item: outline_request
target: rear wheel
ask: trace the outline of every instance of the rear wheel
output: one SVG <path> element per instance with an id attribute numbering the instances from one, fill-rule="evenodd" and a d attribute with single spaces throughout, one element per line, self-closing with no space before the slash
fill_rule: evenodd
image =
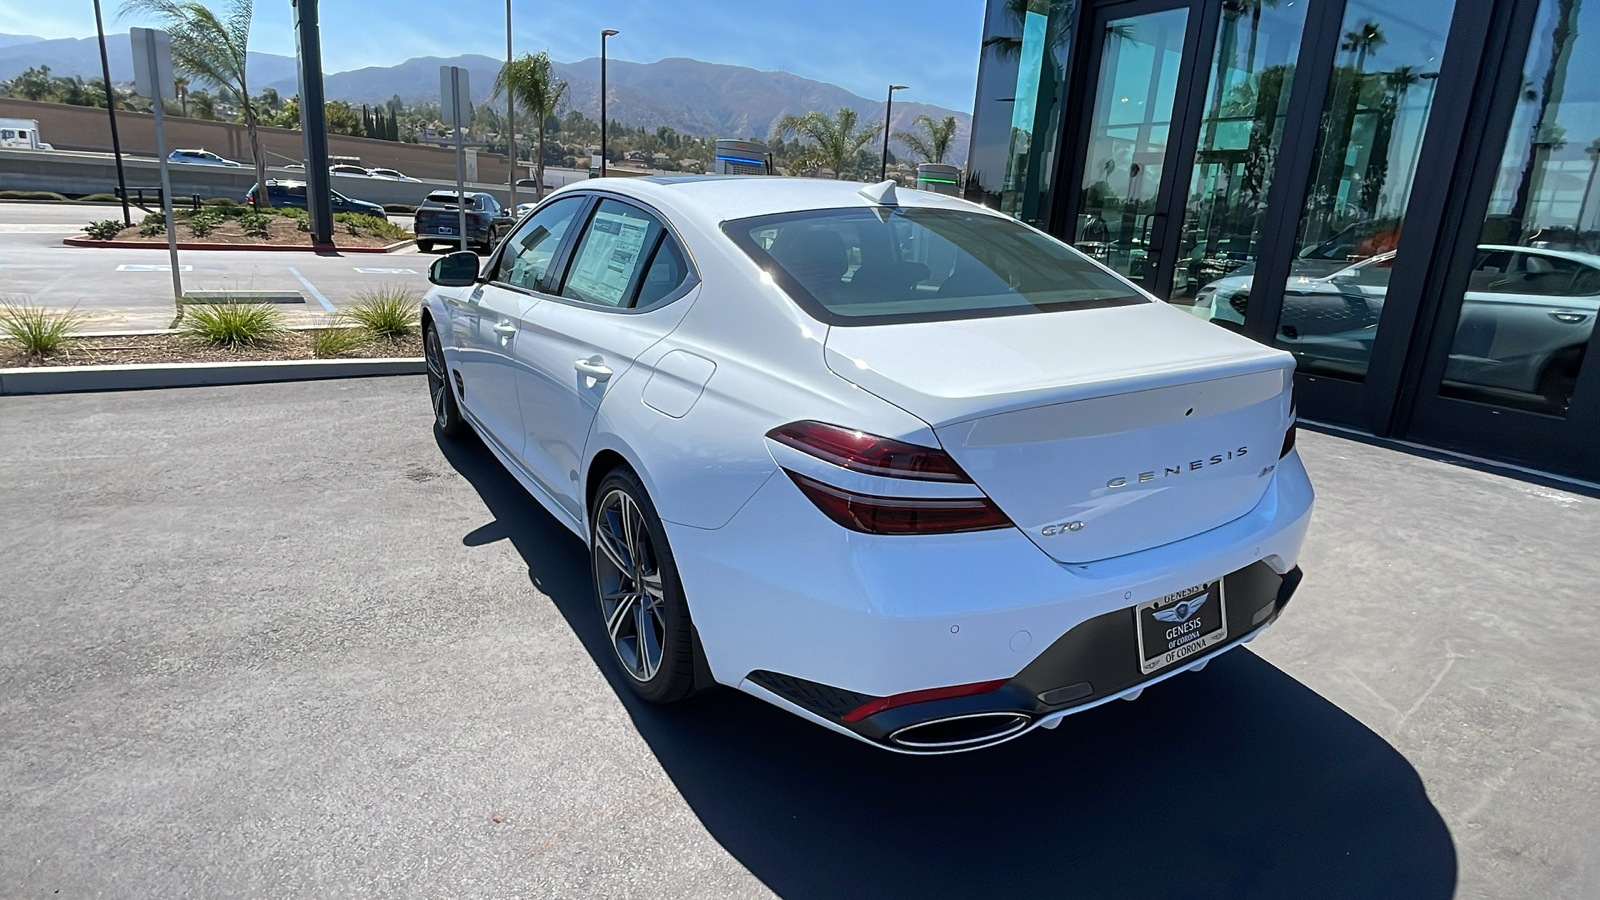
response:
<path id="1" fill-rule="evenodd" d="M 436 326 L 430 320 L 425 327 L 424 340 L 425 359 L 430 400 L 435 414 L 435 426 L 442 434 L 452 438 L 462 438 L 470 435 L 470 428 L 462 415 L 449 382 L 449 376 Z"/>
<path id="2" fill-rule="evenodd" d="M 435 245 L 433 241 L 428 241 L 418 239 L 416 244 L 420 252 L 427 253 L 431 253 L 435 250 Z"/>
<path id="3" fill-rule="evenodd" d="M 602 624 L 613 653 L 633 690 L 648 701 L 665 703 L 681 700 L 694 692 L 695 650 L 689 613 L 675 565 L 661 522 L 636 475 L 623 467 L 607 475 L 597 491 L 590 519 L 592 570 Z"/>
<path id="4" fill-rule="evenodd" d="M 1541 374 L 1537 387 L 1538 393 L 1542 395 L 1555 411 L 1564 412 L 1568 409 L 1571 397 L 1576 387 L 1577 378 L 1583 362 L 1584 347 L 1566 349 L 1556 355 Z"/>

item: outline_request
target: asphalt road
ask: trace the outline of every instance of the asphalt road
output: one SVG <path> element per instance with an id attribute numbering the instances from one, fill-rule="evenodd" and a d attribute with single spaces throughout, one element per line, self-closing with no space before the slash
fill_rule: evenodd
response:
<path id="1" fill-rule="evenodd" d="M 1196 672 L 992 750 L 941 758 L 907 758 L 863 746 L 728 690 L 664 710 L 635 702 L 608 667 L 581 544 L 542 512 L 477 444 L 436 441 L 420 378 L 402 378 L 0 400 L 0 896 L 792 897 L 1589 898 L 1600 896 L 1600 671 L 1594 664 L 1600 636 L 1600 501 L 1316 434 L 1299 439 L 1320 495 L 1299 595 L 1266 636 Z"/>
<path id="2" fill-rule="evenodd" d="M 164 245 L 135 249 L 81 248 L 62 245 L 62 238 L 79 233 L 91 221 L 120 217 L 119 205 L 0 202 L 0 296 L 57 309 L 75 309 L 86 317 L 86 329 L 111 331 L 167 328 L 175 314 L 168 254 Z M 314 322 L 356 297 L 363 290 L 385 285 L 401 285 L 425 292 L 427 266 L 435 257 L 410 247 L 392 254 L 330 254 L 245 251 L 179 251 L 184 290 L 267 290 L 300 292 L 305 303 L 282 306 L 293 321 Z M 410 230 L 410 216 L 391 216 L 391 222 Z M 137 221 L 144 213 L 133 211 Z"/>

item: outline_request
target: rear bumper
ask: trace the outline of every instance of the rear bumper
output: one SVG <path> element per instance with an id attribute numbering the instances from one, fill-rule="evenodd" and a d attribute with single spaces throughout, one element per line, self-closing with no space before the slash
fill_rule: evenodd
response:
<path id="1" fill-rule="evenodd" d="M 1026 704 L 1033 725 L 1062 712 L 1078 710 L 1199 664 L 1186 661 L 1144 680 L 1137 673 L 1130 608 L 1143 601 L 1227 575 L 1229 634 L 1247 637 L 1275 618 L 1282 605 L 1261 613 L 1293 571 L 1310 517 L 1313 493 L 1297 453 L 1292 451 L 1278 465 L 1257 508 L 1232 522 L 1172 544 L 1086 564 L 1057 564 L 1016 529 L 939 536 L 887 537 L 847 532 L 824 517 L 785 476 L 772 477 L 724 528 L 710 530 L 665 523 L 708 664 L 717 681 L 763 697 L 834 729 L 874 742 L 904 725 L 905 706 L 870 718 L 861 732 L 789 698 L 794 693 L 760 671 L 871 699 L 938 687 L 1004 680 L 1015 704 Z M 1091 685 L 1087 693 L 1047 704 L 1036 695 L 1082 683 Z M 912 711 L 920 714 L 983 705 L 981 695 Z"/>

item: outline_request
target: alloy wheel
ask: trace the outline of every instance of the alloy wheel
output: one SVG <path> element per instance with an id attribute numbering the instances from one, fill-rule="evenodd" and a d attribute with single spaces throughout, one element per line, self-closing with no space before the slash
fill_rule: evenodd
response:
<path id="1" fill-rule="evenodd" d="M 638 682 L 649 682 L 661 668 L 666 633 L 665 593 L 659 561 L 640 506 L 625 490 L 613 489 L 601 500 L 592 536 L 601 612 L 610 641 L 626 672 Z"/>
<path id="2" fill-rule="evenodd" d="M 430 398 L 438 425 L 442 428 L 449 427 L 448 392 L 447 378 L 442 350 L 436 327 L 428 327 L 425 343 L 425 360 Z"/>

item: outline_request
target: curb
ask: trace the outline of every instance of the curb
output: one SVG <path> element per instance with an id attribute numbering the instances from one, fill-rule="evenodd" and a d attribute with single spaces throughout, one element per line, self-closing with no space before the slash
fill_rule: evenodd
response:
<path id="1" fill-rule="evenodd" d="M 408 239 L 381 247 L 341 247 L 321 248 L 308 245 L 291 245 L 221 244 L 213 243 L 179 242 L 176 249 L 190 251 L 235 250 L 266 252 L 291 252 L 314 253 L 322 255 L 335 254 L 383 254 L 395 252 L 415 243 L 415 239 Z M 101 241 L 82 235 L 62 239 L 65 246 L 122 249 L 167 249 L 168 245 L 164 243 L 133 241 Z"/>
<path id="2" fill-rule="evenodd" d="M 248 384 L 343 378 L 420 374 L 427 370 L 422 358 L 381 358 L 377 359 L 336 359 L 130 365 L 32 367 L 0 369 L 0 396 L 113 391 Z"/>

